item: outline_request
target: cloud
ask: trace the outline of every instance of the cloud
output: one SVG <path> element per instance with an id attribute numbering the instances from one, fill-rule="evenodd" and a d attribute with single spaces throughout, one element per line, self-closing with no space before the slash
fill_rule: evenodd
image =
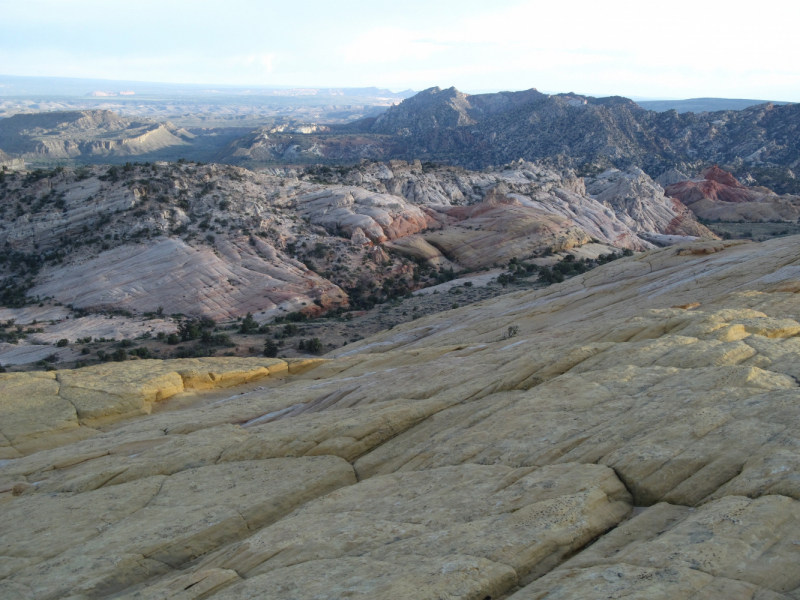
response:
<path id="1" fill-rule="evenodd" d="M 378 27 L 358 35 L 350 41 L 339 47 L 338 52 L 347 63 L 354 64 L 376 64 L 395 63 L 410 60 L 422 61 L 447 50 L 447 46 L 427 39 L 421 39 L 414 31 L 406 29 L 386 27 Z"/>
<path id="2" fill-rule="evenodd" d="M 436 84 L 432 79 L 461 81 L 461 87 L 515 87 L 533 85 L 544 88 L 579 89 L 609 93 L 668 94 L 724 94 L 762 96 L 774 90 L 800 100 L 800 37 L 794 32 L 800 13 L 797 3 L 780 0 L 770 4 L 769 12 L 783 18 L 770 20 L 770 28 L 763 28 L 736 9 L 736 2 L 724 6 L 679 0 L 667 4 L 609 0 L 603 2 L 574 0 L 570 4 L 530 1 L 476 16 L 468 14 L 448 21 L 426 22 L 411 29 L 378 27 L 361 33 L 338 49 L 351 65 L 381 65 L 384 69 L 361 74 L 379 78 L 382 85 L 408 85 L 423 87 Z"/>
<path id="3" fill-rule="evenodd" d="M 261 67 L 264 72 L 271 73 L 273 70 L 273 65 L 275 60 L 275 56 L 274 52 L 269 54 L 252 54 L 232 57 L 229 61 L 230 66 L 234 68 L 240 68 L 251 69 L 254 67 L 258 68 Z"/>
<path id="4" fill-rule="evenodd" d="M 146 7 L 126 17 L 127 29 L 116 28 L 121 15 L 129 13 L 128 4 L 119 0 L 29 0 L 39 11 L 12 2 L 0 21 L 0 63 L 5 74 L 52 75 L 214 84 L 321 86 L 379 86 L 397 89 L 455 85 L 462 89 L 537 89 L 645 96 L 726 96 L 800 100 L 800 38 L 794 30 L 800 19 L 800 3 L 774 0 L 756 13 L 736 0 L 723 5 L 685 0 L 673 0 L 669 3 L 622 0 L 553 2 L 541 0 L 480 2 L 476 0 L 406 0 L 402 3 L 368 3 L 364 0 L 346 0 L 335 7 L 325 0 L 307 0 L 301 26 L 289 28 L 280 25 L 296 15 L 293 7 L 251 0 L 231 0 L 230 9 L 219 15 L 212 0 L 158 0 L 142 0 Z M 161 18 L 152 22 L 152 10 L 160 10 Z M 185 11 L 189 3 L 197 10 Z"/>

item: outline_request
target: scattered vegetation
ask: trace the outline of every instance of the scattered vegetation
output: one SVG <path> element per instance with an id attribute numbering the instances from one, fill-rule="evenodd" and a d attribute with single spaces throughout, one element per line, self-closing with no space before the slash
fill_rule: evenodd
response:
<path id="1" fill-rule="evenodd" d="M 298 350 L 313 354 L 321 354 L 324 348 L 323 344 L 319 338 L 315 337 L 307 340 L 301 339 L 298 345 Z"/>

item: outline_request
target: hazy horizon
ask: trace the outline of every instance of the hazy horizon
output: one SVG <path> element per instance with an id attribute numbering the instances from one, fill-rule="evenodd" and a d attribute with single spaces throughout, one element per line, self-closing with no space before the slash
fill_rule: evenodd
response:
<path id="1" fill-rule="evenodd" d="M 497 0 L 491 5 L 473 0 L 408 0 L 402 4 L 380 5 L 362 0 L 329 3 L 311 0 L 299 12 L 295 5 L 274 1 L 232 0 L 222 5 L 211 0 L 141 0 L 134 5 L 120 0 L 30 0 L 22 3 L 0 0 L 0 69 L 8 76 L 59 77 L 211 86 L 352 88 L 373 86 L 398 91 L 454 86 L 464 91 L 537 90 L 656 99 L 719 97 L 800 101 L 800 66 L 796 62 L 800 41 L 793 31 L 800 9 L 795 3 L 780 1 L 770 5 L 770 13 L 782 16 L 766 28 L 733 10 L 684 1 L 672 2 L 669 7 L 618 0 L 602 3 L 574 1 L 566 18 L 561 7 L 538 1 Z"/>
<path id="2" fill-rule="evenodd" d="M 232 84 L 177 83 L 173 82 L 137 81 L 118 79 L 73 78 L 61 77 L 37 77 L 9 75 L 0 72 L 0 97 L 27 97 L 37 95 L 59 95 L 79 97 L 87 97 L 91 91 L 120 91 L 124 85 L 147 86 L 168 86 L 180 91 L 181 87 L 192 88 L 209 88 L 195 90 L 198 94 L 203 93 L 210 94 L 217 88 L 224 91 L 240 92 L 251 89 L 257 97 L 257 91 L 283 90 L 328 89 L 356 90 L 372 88 L 389 91 L 396 94 L 411 91 L 417 93 L 424 90 L 383 88 L 376 86 L 364 86 L 357 88 L 343 86 L 285 85 L 252 86 Z M 45 80 L 68 82 L 73 86 L 84 85 L 84 90 L 71 92 L 36 92 L 18 93 L 14 91 L 5 94 L 3 79 L 16 78 L 27 80 Z M 637 102 L 673 101 L 690 100 L 717 99 L 713 97 L 686 98 L 670 97 L 650 97 L 633 94 L 625 97 Z M 460 91 L 470 95 L 503 92 L 525 91 L 521 89 L 464 89 Z M 584 96 L 599 97 L 599 94 L 570 90 L 537 90 L 543 93 L 552 95 L 566 93 L 573 93 Z M 789 102 L 778 98 L 748 98 L 745 100 L 755 100 L 779 102 Z M 96 84 L 100 86 L 108 86 L 107 90 L 89 89 L 88 84 Z M 156 92 L 137 93 L 138 96 Z M 110 89 L 115 86 L 121 89 Z"/>

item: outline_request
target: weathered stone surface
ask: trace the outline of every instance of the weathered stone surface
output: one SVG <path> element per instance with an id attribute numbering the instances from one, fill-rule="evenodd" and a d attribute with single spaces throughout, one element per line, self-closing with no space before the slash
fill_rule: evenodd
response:
<path id="1" fill-rule="evenodd" d="M 251 312 L 260 323 L 296 310 L 316 314 L 348 304 L 346 289 L 400 277 L 412 288 L 422 285 L 411 277 L 412 265 L 371 246 L 384 243 L 408 257 L 421 258 L 438 267 L 454 268 L 506 262 L 511 256 L 527 260 L 533 252 L 574 248 L 592 240 L 621 249 L 643 250 L 652 247 L 644 233 L 708 234 L 677 201 L 665 198 L 658 187 L 641 172 L 627 173 L 595 199 L 574 172 L 520 161 L 484 173 L 395 161 L 388 164 L 369 164 L 329 172 L 323 179 L 298 169 L 274 169 L 257 173 L 226 165 L 136 165 L 114 172 L 100 167 L 55 172 L 29 184 L 15 179 L 6 194 L 28 212 L 0 217 L 0 243 L 23 253 L 42 253 L 47 259 L 35 275 L 29 296 L 50 297 L 60 303 L 91 311 L 122 310 L 138 315 L 158 311 L 229 320 Z M 27 341 L 74 340 L 87 337 L 127 337 L 170 330 L 170 323 L 127 323 L 93 317 L 73 318 L 49 325 Z M 365 259 L 382 267 L 362 269 Z M 24 363 L 16 351 L 7 360 Z M 17 276 L 1 264 L 4 276 Z"/>
<path id="2" fill-rule="evenodd" d="M 140 600 L 145 598 L 149 600 L 191 600 L 209 597 L 214 592 L 240 579 L 238 575 L 234 570 L 209 569 L 185 574 L 168 576 L 154 584 L 145 586 L 136 586 L 127 593 L 119 594 L 114 597 L 119 600 Z"/>
<path id="3" fill-rule="evenodd" d="M 436 248 L 447 258 L 459 264 L 472 269 L 507 264 L 512 257 L 528 257 L 535 253 L 550 249 L 554 251 L 567 250 L 591 241 L 590 237 L 571 220 L 539 209 L 525 206 L 518 200 L 504 196 L 494 196 L 488 200 L 468 207 L 443 207 L 437 208 L 453 222 L 450 226 L 425 235 L 422 239 Z"/>
<path id="4" fill-rule="evenodd" d="M 563 465 L 534 470 L 515 470 L 499 466 L 465 466 L 377 477 L 342 490 L 311 503 L 280 522 L 203 562 L 199 568 L 234 569 L 247 580 L 221 597 L 279 590 L 309 599 L 330 585 L 329 598 L 348 593 L 370 597 L 387 597 L 411 586 L 424 573 L 418 597 L 433 597 L 437 589 L 443 594 L 454 583 L 447 574 L 454 570 L 465 587 L 461 593 L 470 598 L 502 593 L 520 580 L 537 575 L 621 520 L 630 510 L 628 493 L 610 470 L 591 465 Z M 295 565 L 309 567 L 318 577 L 299 577 Z M 374 575 L 374 570 L 388 571 L 390 586 Z"/>
<path id="5" fill-rule="evenodd" d="M 742 184 L 730 173 L 716 166 L 712 166 L 694 178 L 669 184 L 664 193 L 679 200 L 698 216 L 710 220 L 736 221 L 740 220 L 751 221 L 796 221 L 800 215 L 800 199 L 796 196 L 779 196 L 765 187 L 748 187 Z"/>
<path id="6" fill-rule="evenodd" d="M 85 437 L 84 432 L 79 432 L 79 423 L 74 405 L 67 400 L 58 396 L 59 386 L 54 373 L 35 373 L 31 375 L 20 373 L 0 374 L 0 452 L 0 458 L 15 458 L 28 451 L 35 439 L 45 435 L 53 437 L 53 445 L 57 446 Z"/>
<path id="7" fill-rule="evenodd" d="M 228 385 L 262 369 L 295 375 L 205 402 L 198 388 L 196 406 L 185 400 L 161 410 L 96 425 L 93 437 L 4 462 L 0 476 L 0 523 L 15 523 L 28 501 L 32 523 L 40 511 L 60 543 L 49 543 L 46 534 L 8 533 L 0 595 L 11 598 L 241 598 L 441 597 L 598 598 L 612 597 L 777 599 L 797 597 L 800 418 L 800 263 L 797 237 L 758 243 L 712 240 L 650 251 L 619 260 L 544 290 L 517 293 L 413 321 L 341 349 L 322 362 L 224 364 L 184 361 L 117 364 L 86 379 L 84 387 L 118 407 L 124 394 L 156 394 L 158 378 L 174 372 L 184 386 Z M 14 404 L 14 425 L 1 430 L 12 450 L 16 429 L 27 435 L 42 403 L 58 403 L 62 372 L 28 376 L 20 385 L 41 386 L 42 400 L 27 414 L 24 403 Z M 159 481 L 157 493 L 132 513 L 115 503 L 106 530 L 91 534 L 79 523 L 119 490 L 147 488 Z M 62 506 L 75 507 L 75 526 L 60 522 Z M 83 428 L 79 411 L 94 409 L 87 399 L 67 422 Z M 150 366 L 149 375 L 124 372 L 132 364 Z M 623 523 L 633 504 L 639 514 Z"/>
<path id="8" fill-rule="evenodd" d="M 17 499 L 5 505 L 0 513 L 0 556 L 2 560 L 1 579 L 25 567 L 39 563 L 86 542 L 113 525 L 142 509 L 156 496 L 163 481 L 157 477 L 139 483 L 120 486 L 113 489 L 95 491 L 80 496 L 53 494 L 39 494 L 34 497 Z M 33 515 L 35 519 L 29 528 L 24 525 Z"/>
<path id="9" fill-rule="evenodd" d="M 611 169 L 587 181 L 586 191 L 599 201 L 612 207 L 617 217 L 637 233 L 645 233 L 716 238 L 712 232 L 698 222 L 691 211 L 677 199 L 665 196 L 663 188 L 651 179 L 640 169 L 634 167 L 625 172 Z"/>
<path id="10" fill-rule="evenodd" d="M 48 533 L 52 528 L 44 527 L 30 539 L 19 542 L 19 533 L 0 531 L 0 547 L 10 555 L 7 578 L 0 580 L 0 596 L 11 598 L 57 598 L 72 594 L 78 597 L 102 597 L 158 574 L 165 573 L 228 542 L 246 537 L 251 531 L 272 523 L 299 505 L 342 486 L 356 483 L 352 469 L 344 460 L 329 457 L 227 463 L 194 469 L 169 477 L 156 477 L 87 494 L 59 496 L 37 495 L 37 502 L 22 497 L 3 507 L 10 519 L 22 509 L 16 505 L 29 503 L 28 518 L 34 517 L 40 509 L 45 517 L 57 522 L 82 509 L 84 517 L 71 524 L 60 524 L 59 545 L 47 544 Z M 91 524 L 86 523 L 89 509 L 95 514 Z"/>
<path id="11" fill-rule="evenodd" d="M 509 597 L 509 600 L 564 600 L 620 598 L 639 598 L 651 600 L 716 600 L 722 598 L 740 600 L 787 600 L 787 596 L 775 593 L 741 581 L 715 577 L 697 570 L 684 568 L 673 568 L 663 569 L 622 564 L 585 569 L 567 570 L 558 570 Z"/>
<path id="12" fill-rule="evenodd" d="M 358 228 L 372 242 L 378 243 L 412 234 L 426 228 L 436 222 L 429 215 L 418 207 L 397 196 L 372 193 L 357 187 L 334 187 L 300 195 L 293 200 L 293 206 L 304 218 L 333 232 L 343 231 L 346 237 L 352 237 Z"/>
<path id="13" fill-rule="evenodd" d="M 89 308 L 111 307 L 142 312 L 153 311 L 160 305 L 169 311 L 195 315 L 202 314 L 216 319 L 251 313 L 278 314 L 279 309 L 292 311 L 323 297 L 336 299 L 335 303 L 345 303 L 346 295 L 336 286 L 300 265 L 285 261 L 278 264 L 263 258 L 243 239 L 231 242 L 220 240 L 220 251 L 216 253 L 210 248 L 196 248 L 179 239 L 167 238 L 149 245 L 125 245 L 106 252 L 95 258 L 61 268 L 45 277 L 31 293 L 35 295 L 55 297 L 76 307 Z"/>
<path id="14" fill-rule="evenodd" d="M 203 390 L 229 387 L 271 376 L 276 377 L 301 372 L 320 363 L 314 360 L 288 362 L 279 359 L 261 358 L 228 358 L 223 357 L 166 361 L 152 360 L 138 361 L 125 364 L 104 364 L 71 371 L 0 374 L 0 435 L 0 458 L 13 458 L 95 435 L 97 425 L 151 412 L 153 405 L 186 390 Z"/>
<path id="15" fill-rule="evenodd" d="M 800 591 L 800 549 L 796 541 L 800 530 L 800 502 L 781 496 L 766 496 L 754 500 L 738 496 L 729 496 L 695 510 L 664 504 L 656 505 L 609 533 L 561 567 L 511 597 L 515 600 L 591 597 L 616 597 L 679 598 L 787 598 L 784 594 Z"/>

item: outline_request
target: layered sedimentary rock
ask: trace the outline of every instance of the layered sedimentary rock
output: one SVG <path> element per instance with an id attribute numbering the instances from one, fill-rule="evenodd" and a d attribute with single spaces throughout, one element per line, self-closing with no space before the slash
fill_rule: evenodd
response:
<path id="1" fill-rule="evenodd" d="M 347 170 L 322 172 L 281 169 L 260 173 L 219 165 L 158 164 L 35 173 L 26 178 L 14 176 L 5 191 L 0 213 L 0 242 L 8 251 L 0 270 L 8 282 L 25 285 L 28 296 L 48 297 L 81 310 L 125 310 L 139 314 L 163 308 L 165 313 L 228 319 L 253 313 L 260 322 L 295 311 L 318 313 L 349 304 L 345 289 L 363 285 L 379 285 L 388 277 L 406 277 L 413 268 L 408 259 L 424 260 L 438 268 L 476 268 L 507 263 L 510 258 L 527 259 L 537 253 L 573 249 L 593 240 L 618 249 L 643 250 L 652 247 L 648 234 L 711 235 L 686 212 L 676 211 L 680 203 L 660 196 L 656 185 L 640 172 L 634 186 L 630 174 L 597 178 L 598 197 L 587 193 L 583 179 L 568 170 L 563 172 L 521 161 L 484 173 L 395 161 L 388 164 L 366 164 Z M 398 252 L 392 257 L 374 247 L 383 245 Z M 100 336 L 99 331 L 87 331 L 75 337 Z"/>
<path id="2" fill-rule="evenodd" d="M 150 153 L 169 147 L 185 145 L 191 134 L 168 123 L 163 124 L 147 119 L 134 120 L 120 116 L 108 110 L 84 110 L 86 111 L 19 114 L 2 120 L 0 124 L 0 147 L 23 158 L 52 159 L 65 159 L 82 157 L 131 156 Z"/>
<path id="3" fill-rule="evenodd" d="M 495 194 L 480 203 L 465 207 L 440 207 L 437 211 L 446 225 L 438 230 L 420 236 L 424 241 L 438 250 L 451 261 L 469 268 L 481 268 L 505 264 L 511 259 L 517 257 L 528 257 L 546 250 L 559 251 L 566 250 L 591 242 L 591 237 L 572 220 L 524 204 L 516 198 Z M 403 251 L 406 247 L 395 245 L 394 248 Z"/>
<path id="4" fill-rule="evenodd" d="M 428 213 L 399 197 L 386 194 L 376 194 L 357 187 L 337 187 L 329 188 L 298 196 L 293 202 L 293 207 L 299 214 L 313 223 L 335 233 L 340 232 L 347 238 L 352 238 L 358 228 L 373 243 L 379 243 L 413 234 L 437 223 Z"/>
<path id="5" fill-rule="evenodd" d="M 89 438 L 99 433 L 92 427 L 137 415 L 149 414 L 155 404 L 187 390 L 200 390 L 231 387 L 271 376 L 275 377 L 302 370 L 314 365 L 315 361 L 296 360 L 292 361 L 264 358 L 249 359 L 201 358 L 165 362 L 156 360 L 140 361 L 123 366 L 108 364 L 70 371 L 0 374 L 0 387 L 2 391 L 2 417 L 0 451 L 2 458 L 11 458 L 64 444 L 68 440 Z"/>
<path id="6" fill-rule="evenodd" d="M 709 220 L 738 221 L 796 221 L 800 215 L 800 197 L 788 195 L 779 196 L 765 187 L 748 187 L 742 184 L 730 173 L 716 166 L 712 166 L 702 172 L 695 178 L 673 183 L 666 187 L 665 194 L 677 199 L 690 208 L 698 216 Z"/>
<path id="7" fill-rule="evenodd" d="M 737 496 L 730 496 L 705 505 L 696 510 L 667 504 L 658 504 L 604 536 L 600 541 L 551 573 L 510 597 L 514 600 L 573 598 L 639 597 L 656 599 L 709 598 L 753 598 L 777 600 L 796 590 L 800 584 L 797 544 L 792 538 L 800 534 L 800 502 L 781 496 L 766 496 L 756 499 Z"/>
<path id="8" fill-rule="evenodd" d="M 608 244 L 637 250 L 647 248 L 647 242 L 638 238 L 638 234 L 662 234 L 701 237 L 714 237 L 681 202 L 665 196 L 662 188 L 639 169 L 633 167 L 626 171 L 610 170 L 594 177 L 580 178 L 571 170 L 560 171 L 540 164 L 517 160 L 501 168 L 476 173 L 454 168 L 425 169 L 419 162 L 392 161 L 379 165 L 361 165 L 344 176 L 344 180 L 377 192 L 399 195 L 414 203 L 425 204 L 438 211 L 441 205 L 469 205 L 477 203 L 496 193 L 512 197 L 525 206 L 570 219 L 590 236 Z"/>
<path id="9" fill-rule="evenodd" d="M 588 181 L 587 190 L 595 199 L 612 207 L 616 215 L 637 233 L 650 233 L 685 236 L 716 238 L 714 234 L 698 222 L 691 211 L 678 199 L 665 196 L 663 188 L 651 179 L 640 169 L 634 167 L 625 172 L 609 170 Z"/>
<path id="10" fill-rule="evenodd" d="M 297 263 L 261 255 L 245 242 L 220 240 L 216 251 L 209 247 L 193 247 L 180 239 L 166 238 L 148 245 L 138 244 L 126 245 L 104 253 L 97 257 L 52 271 L 31 291 L 32 295 L 53 297 L 77 307 L 99 309 L 109 307 L 140 312 L 155 311 L 160 305 L 172 313 L 200 315 L 221 319 L 250 312 L 261 318 L 313 306 L 316 300 L 324 308 L 346 304 L 346 296 L 340 288 Z"/>
<path id="11" fill-rule="evenodd" d="M 376 598 L 419 597 L 577 599 L 614 597 L 791 599 L 800 593 L 798 574 L 800 371 L 799 238 L 790 236 L 763 243 L 708 241 L 650 251 L 614 262 L 544 290 L 519 292 L 408 323 L 339 350 L 322 360 L 295 366 L 277 361 L 148 361 L 76 370 L 0 376 L 5 463 L 0 466 L 0 594 L 5 598 Z M 251 372 L 263 377 L 262 389 L 236 390 Z"/>

